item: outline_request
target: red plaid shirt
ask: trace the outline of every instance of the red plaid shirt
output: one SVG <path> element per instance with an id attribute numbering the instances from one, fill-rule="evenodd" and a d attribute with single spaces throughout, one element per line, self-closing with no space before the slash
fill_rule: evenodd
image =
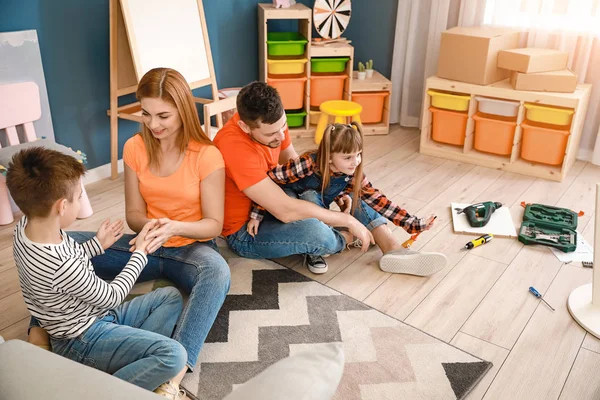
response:
<path id="1" fill-rule="evenodd" d="M 381 215 L 389 220 L 395 225 L 401 227 L 411 234 L 422 232 L 426 227 L 426 223 L 425 219 L 412 216 L 404 209 L 394 203 L 390 200 L 370 183 L 366 176 L 363 176 L 361 195 L 362 200 Z M 314 162 L 311 156 L 314 152 L 308 152 L 297 158 L 275 167 L 268 172 L 268 176 L 275 182 L 281 185 L 289 183 L 293 183 L 303 178 L 319 172 L 318 165 Z M 266 210 L 254 202 L 249 218 L 261 221 L 263 218 Z M 339 195 L 333 200 L 337 202 L 346 194 L 351 194 L 353 191 L 353 179 L 350 179 L 342 194 Z"/>

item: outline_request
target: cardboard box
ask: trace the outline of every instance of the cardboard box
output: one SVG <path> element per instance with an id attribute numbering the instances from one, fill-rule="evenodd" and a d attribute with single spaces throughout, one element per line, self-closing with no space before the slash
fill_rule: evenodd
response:
<path id="1" fill-rule="evenodd" d="M 552 49 L 532 48 L 523 48 L 519 49 L 505 50 L 499 52 L 498 57 L 498 67 L 514 71 L 525 73 L 532 73 L 562 70 L 567 69 L 568 57 L 568 53 Z"/>
<path id="2" fill-rule="evenodd" d="M 575 91 L 577 86 L 577 76 L 571 71 L 565 68 L 565 70 L 527 74 L 516 72 L 511 72 L 510 82 L 514 89 L 528 91 L 535 91 L 558 92 L 571 93 Z"/>
<path id="3" fill-rule="evenodd" d="M 519 32 L 509 28 L 475 27 L 456 27 L 442 33 L 437 75 L 442 78 L 481 85 L 487 85 L 505 79 L 509 77 L 509 71 L 497 67 L 497 57 L 500 50 L 518 48 Z"/>

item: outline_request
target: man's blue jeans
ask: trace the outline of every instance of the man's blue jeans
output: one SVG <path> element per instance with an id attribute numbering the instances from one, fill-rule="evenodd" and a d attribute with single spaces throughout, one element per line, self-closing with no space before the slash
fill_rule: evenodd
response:
<path id="1" fill-rule="evenodd" d="M 148 255 L 148 264 L 141 273 L 138 282 L 156 279 L 160 277 L 169 279 L 182 291 L 190 295 L 177 324 L 173 338 L 183 345 L 188 355 L 187 364 L 190 369 L 194 367 L 201 349 L 229 290 L 230 282 L 230 272 L 228 264 L 218 252 L 215 240 L 207 242 L 197 242 L 181 247 L 162 247 L 155 252 Z M 93 258 L 92 262 L 97 275 L 104 279 L 113 279 L 120 272 L 131 256 L 129 242 L 135 235 L 125 235 L 102 255 Z M 67 232 L 70 236 L 78 242 L 84 242 L 94 237 L 95 232 Z"/>
<path id="2" fill-rule="evenodd" d="M 314 218 L 286 223 L 280 221 L 267 212 L 264 218 L 260 224 L 257 235 L 253 238 L 247 231 L 247 223 L 238 231 L 226 237 L 226 240 L 231 249 L 242 257 L 257 259 L 268 258 L 279 258 L 297 254 L 328 255 L 341 252 L 347 246 L 344 237 L 336 230 Z M 355 216 L 360 222 L 370 230 L 387 223 L 386 219 L 361 200 Z M 312 202 L 327 209 L 335 196 L 331 196 L 331 200 L 325 198 L 325 202 L 329 201 L 326 207 L 320 193 L 312 189 L 296 195 L 291 189 L 285 188 L 286 192 L 289 196 Z"/>
<path id="3" fill-rule="evenodd" d="M 154 390 L 163 383 L 175 377 L 185 366 L 187 358 L 186 352 L 182 345 L 170 338 L 178 318 L 182 310 L 182 296 L 176 288 L 168 287 L 159 289 L 124 303 L 108 312 L 104 317 L 98 320 L 79 336 L 72 339 L 52 339 L 52 348 L 53 352 L 85 365 L 104 371 L 133 384 L 149 390 Z"/>

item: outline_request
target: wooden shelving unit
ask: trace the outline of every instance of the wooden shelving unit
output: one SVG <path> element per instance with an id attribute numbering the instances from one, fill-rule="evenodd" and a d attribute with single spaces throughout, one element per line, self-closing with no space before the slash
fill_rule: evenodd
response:
<path id="1" fill-rule="evenodd" d="M 344 99 L 350 100 L 353 91 L 377 91 L 377 87 L 381 86 L 384 80 L 388 82 L 388 87 L 391 94 L 391 82 L 379 74 L 375 77 L 363 81 L 353 80 L 354 48 L 348 43 L 334 43 L 327 45 L 312 45 L 312 9 L 298 3 L 287 9 L 276 9 L 272 4 L 258 3 L 259 52 L 259 79 L 266 83 L 268 76 L 267 55 L 267 24 L 268 20 L 285 19 L 298 20 L 298 31 L 308 39 L 304 56 L 298 56 L 298 58 L 304 57 L 308 59 L 305 69 L 307 80 L 305 88 L 304 108 L 307 114 L 304 126 L 296 128 L 290 128 L 290 134 L 294 137 L 314 137 L 316 125 L 310 125 L 310 97 L 311 57 L 348 57 L 351 59 L 346 64 L 346 68 L 344 72 L 348 77 L 345 82 L 344 93 Z M 384 112 L 384 121 L 379 124 L 364 124 L 364 135 L 383 134 L 389 133 L 389 95 Z"/>
<path id="2" fill-rule="evenodd" d="M 434 156 L 537 177 L 557 181 L 562 181 L 575 161 L 589 100 L 592 85 L 586 84 L 579 85 L 574 93 L 535 92 L 514 90 L 507 80 L 486 86 L 477 85 L 443 79 L 436 77 L 429 77 L 426 82 L 425 92 L 430 89 L 470 95 L 470 99 L 464 146 L 455 146 L 434 141 L 431 137 L 432 123 L 432 116 L 429 110 L 430 104 L 430 96 L 425 93 L 422 111 L 420 149 L 420 153 Z M 563 163 L 557 166 L 533 163 L 521 158 L 522 129 L 521 124 L 525 118 L 525 103 L 530 103 L 569 108 L 573 109 L 574 113 L 571 125 Z M 502 156 L 480 152 L 473 148 L 474 139 L 475 123 L 472 117 L 477 112 L 478 103 L 474 96 L 479 96 L 516 101 L 520 103 L 512 150 L 510 156 Z"/>

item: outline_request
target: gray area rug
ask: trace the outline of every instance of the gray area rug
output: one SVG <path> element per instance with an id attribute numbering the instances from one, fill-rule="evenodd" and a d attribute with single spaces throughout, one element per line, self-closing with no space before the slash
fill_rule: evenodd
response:
<path id="1" fill-rule="evenodd" d="M 463 399 L 491 367 L 491 363 L 469 354 L 290 269 L 267 260 L 252 260 L 237 257 L 223 249 L 232 271 L 231 289 L 203 348 L 194 372 L 186 375 L 183 385 L 188 391 L 203 400 L 220 399 L 232 391 L 234 386 L 245 382 L 272 364 L 294 352 L 322 343 L 335 342 L 342 343 L 346 362 L 344 373 L 334 400 L 415 399 Z M 148 282 L 145 286 L 149 289 L 162 284 Z"/>

